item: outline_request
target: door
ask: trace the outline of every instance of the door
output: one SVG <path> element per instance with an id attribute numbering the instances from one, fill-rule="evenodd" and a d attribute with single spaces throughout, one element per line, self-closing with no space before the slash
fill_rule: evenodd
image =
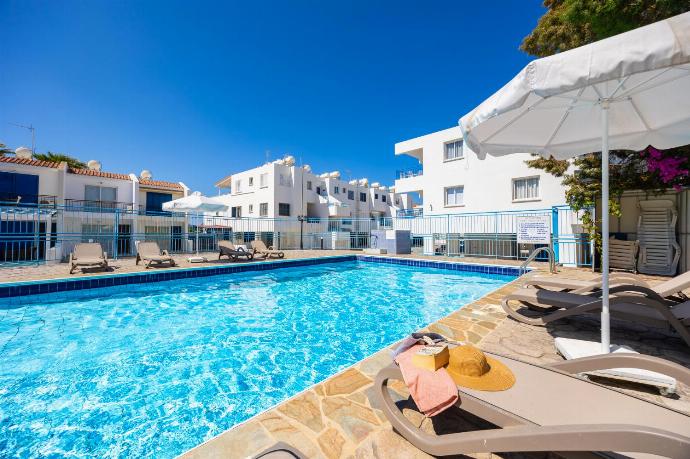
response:
<path id="1" fill-rule="evenodd" d="M 125 256 L 134 255 L 131 251 L 131 224 L 118 224 L 117 252 L 119 256 Z"/>

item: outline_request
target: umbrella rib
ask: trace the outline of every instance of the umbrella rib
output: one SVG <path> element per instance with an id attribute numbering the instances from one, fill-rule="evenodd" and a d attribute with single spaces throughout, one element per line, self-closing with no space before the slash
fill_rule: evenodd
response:
<path id="1" fill-rule="evenodd" d="M 668 72 L 673 69 L 673 67 L 669 67 L 656 74 L 645 80 L 640 82 L 621 94 L 619 97 L 623 97 L 634 94 L 633 91 L 662 76 Z M 679 77 L 669 80 L 672 81 Z M 656 86 L 652 86 L 649 90 Z M 683 70 L 687 70 L 684 67 Z M 678 68 L 680 67 L 675 67 Z"/>
<path id="2" fill-rule="evenodd" d="M 680 79 L 690 77 L 690 69 L 687 74 L 679 75 L 671 79 L 661 82 L 655 84 L 645 88 L 640 89 L 639 91 L 633 92 L 633 89 L 637 89 L 640 85 L 635 86 L 634 88 L 623 94 L 619 97 L 627 97 L 632 96 L 638 94 L 643 91 L 655 88 L 661 85 L 667 84 Z M 682 69 L 685 70 L 687 69 Z"/>
<path id="3" fill-rule="evenodd" d="M 631 98 L 628 99 L 634 111 L 643 124 L 647 130 L 648 131 L 652 130 L 651 129 L 647 122 L 642 115 L 636 105 L 633 99 Z"/>
<path id="4" fill-rule="evenodd" d="M 509 127 L 527 113 L 538 106 L 547 99 L 546 98 L 542 98 L 534 104 L 526 109 L 512 120 L 490 135 L 483 141 L 488 142 L 494 137 L 502 132 Z"/>
<path id="5" fill-rule="evenodd" d="M 581 94 L 584 92 L 585 88 L 583 87 L 578 91 L 577 96 L 573 98 L 570 104 L 561 117 L 557 125 L 554 129 L 551 135 L 545 144 L 546 148 L 550 144 L 557 134 L 559 130 L 567 118 L 570 113 L 572 109 L 577 103 L 580 99 Z"/>
<path id="6" fill-rule="evenodd" d="M 624 85 L 630 77 L 630 75 L 626 76 L 626 77 L 619 81 L 619 83 L 612 93 L 607 97 L 610 99 L 614 98 L 616 94 Z"/>

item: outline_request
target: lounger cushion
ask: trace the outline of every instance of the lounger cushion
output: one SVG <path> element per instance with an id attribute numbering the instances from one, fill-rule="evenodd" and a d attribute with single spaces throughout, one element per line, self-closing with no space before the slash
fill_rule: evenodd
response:
<path id="1" fill-rule="evenodd" d="M 677 433 L 684 436 L 690 436 L 690 415 L 680 413 L 644 400 L 633 397 L 613 389 L 584 381 L 579 378 L 505 357 L 491 355 L 505 364 L 514 372 L 516 379 L 515 386 L 505 391 L 491 392 L 460 388 L 460 407 L 464 393 L 519 416 L 528 421 L 542 426 L 570 424 L 635 424 L 653 427 Z"/>

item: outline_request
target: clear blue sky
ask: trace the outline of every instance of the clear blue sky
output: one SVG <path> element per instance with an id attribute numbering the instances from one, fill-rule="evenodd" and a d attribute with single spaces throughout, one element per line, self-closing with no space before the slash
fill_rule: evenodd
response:
<path id="1" fill-rule="evenodd" d="M 191 189 L 214 193 L 213 183 L 223 176 L 262 164 L 268 149 L 273 160 L 288 152 L 312 165 L 315 172 L 337 170 L 391 184 L 396 170 L 410 165 L 412 160 L 392 155 L 395 142 L 456 125 L 457 119 L 498 89 L 531 59 L 517 48 L 544 10 L 540 0 L 495 2 L 441 1 L 317 1 L 252 2 L 54 1 L 0 0 L 0 141 L 12 147 L 31 144 L 28 132 L 7 123 L 33 124 L 37 130 L 37 151 L 65 152 L 83 160 L 100 159 L 105 170 L 136 173 L 148 167 L 158 179 L 184 181 Z"/>

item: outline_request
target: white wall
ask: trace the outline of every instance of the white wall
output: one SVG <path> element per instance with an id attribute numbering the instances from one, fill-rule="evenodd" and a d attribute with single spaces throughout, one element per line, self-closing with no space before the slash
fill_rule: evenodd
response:
<path id="1" fill-rule="evenodd" d="M 463 146 L 464 158 L 444 162 L 445 143 L 462 139 L 460 128 L 454 127 L 395 144 L 395 155 L 407 154 L 421 160 L 423 165 L 423 175 L 396 180 L 395 188 L 397 192 L 422 192 L 424 215 L 450 214 L 510 210 L 522 210 L 548 208 L 565 204 L 565 189 L 561 184 L 561 180 L 541 170 L 529 168 L 524 161 L 533 157 L 529 154 L 515 154 L 502 157 L 491 157 L 481 160 L 467 146 Z M 540 194 L 539 199 L 514 203 L 512 196 L 512 178 L 540 176 Z M 445 187 L 464 186 L 464 206 L 445 206 Z"/>
<path id="2" fill-rule="evenodd" d="M 10 163 L 0 162 L 0 171 L 39 176 L 38 195 L 46 195 L 55 196 L 60 200 L 63 196 L 63 177 L 65 173 L 63 169 L 55 168 L 40 167 Z"/>
<path id="3" fill-rule="evenodd" d="M 85 200 L 85 185 L 108 187 L 112 187 L 117 189 L 117 202 L 128 203 L 133 203 L 133 191 L 132 182 L 129 180 L 114 179 L 92 176 L 67 173 L 65 183 L 65 199 Z"/>

